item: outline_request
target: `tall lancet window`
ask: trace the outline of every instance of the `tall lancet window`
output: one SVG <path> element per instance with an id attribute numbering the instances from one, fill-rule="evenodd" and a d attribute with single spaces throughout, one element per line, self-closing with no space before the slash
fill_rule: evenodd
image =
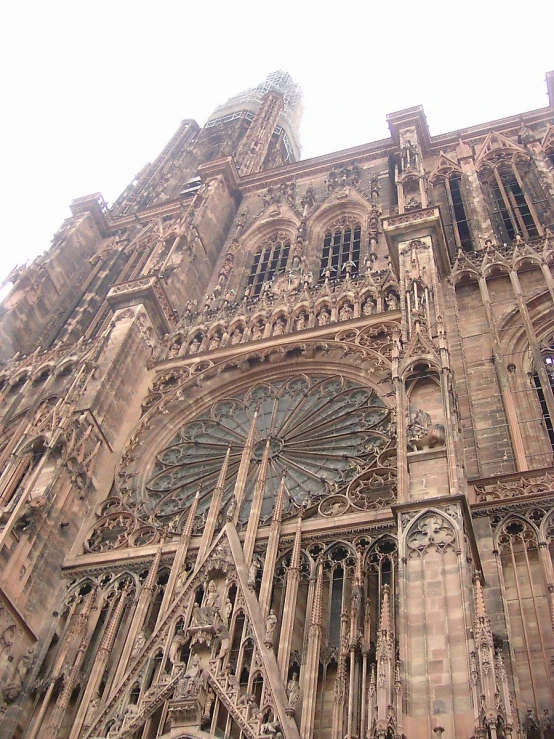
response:
<path id="1" fill-rule="evenodd" d="M 319 282 L 323 282 L 327 279 L 342 279 L 348 274 L 358 274 L 359 269 L 361 242 L 361 227 L 359 223 L 349 221 L 345 218 L 341 218 L 339 222 L 325 232 L 320 268 Z"/>
<path id="2" fill-rule="evenodd" d="M 466 251 L 474 251 L 474 245 L 472 239 L 468 216 L 464 202 L 462 177 L 460 171 L 451 171 L 447 174 L 439 173 L 433 180 L 433 200 L 440 207 L 447 238 L 449 250 L 452 255 L 459 249 Z"/>
<path id="3" fill-rule="evenodd" d="M 291 245 L 289 239 L 284 234 L 276 234 L 263 244 L 255 253 L 248 280 L 248 286 L 250 289 L 249 297 L 258 297 L 262 291 L 263 285 L 272 281 L 279 273 L 284 271 L 287 265 Z"/>
<path id="4" fill-rule="evenodd" d="M 506 242 L 514 240 L 518 234 L 527 239 L 537 238 L 541 233 L 540 220 L 548 218 L 549 204 L 529 162 L 502 161 L 495 167 L 487 161 L 481 170 L 481 178 L 488 200 L 493 225 L 500 240 Z"/>

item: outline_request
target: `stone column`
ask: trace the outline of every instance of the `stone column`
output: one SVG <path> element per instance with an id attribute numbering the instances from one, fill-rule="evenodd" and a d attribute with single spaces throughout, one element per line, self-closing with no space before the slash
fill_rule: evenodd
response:
<path id="1" fill-rule="evenodd" d="M 297 526 L 289 570 L 288 569 L 283 612 L 283 617 L 280 634 L 278 656 L 278 665 L 283 682 L 287 680 L 290 653 L 291 649 L 298 591 L 300 578 L 301 550 L 302 522 L 302 516 L 298 515 Z"/>
<path id="2" fill-rule="evenodd" d="M 308 646 L 303 681 L 303 699 L 300 732 L 301 739 L 312 739 L 315 720 L 319 664 L 319 659 L 322 635 L 322 607 L 323 585 L 323 569 L 322 562 L 317 562 L 317 575 L 312 613 L 308 636 Z"/>

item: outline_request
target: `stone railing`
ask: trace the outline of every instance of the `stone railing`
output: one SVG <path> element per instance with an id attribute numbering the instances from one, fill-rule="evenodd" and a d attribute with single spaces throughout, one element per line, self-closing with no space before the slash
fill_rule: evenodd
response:
<path id="1" fill-rule="evenodd" d="M 261 339 L 324 326 L 357 318 L 399 310 L 399 289 L 390 270 L 383 270 L 315 285 L 301 285 L 288 291 L 273 292 L 271 282 L 259 298 L 246 299 L 240 303 L 219 300 L 219 305 L 208 304 L 202 312 L 193 311 L 194 306 L 189 305 L 185 314 L 167 341 L 166 359 L 208 351 Z"/>

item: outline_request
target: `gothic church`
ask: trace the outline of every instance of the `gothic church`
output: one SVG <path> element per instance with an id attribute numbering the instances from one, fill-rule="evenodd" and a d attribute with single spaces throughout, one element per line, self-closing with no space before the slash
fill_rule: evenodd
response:
<path id="1" fill-rule="evenodd" d="M 388 114 L 389 138 L 302 162 L 300 155 L 301 91 L 287 73 L 279 72 L 216 109 L 204 127 L 186 119 L 154 162 L 147 165 L 109 208 L 99 193 L 77 199 L 47 253 L 9 275 L 13 286 L 0 311 L 0 737 L 8 739 L 554 739 L 554 71 L 546 75 L 549 106 L 451 133 L 431 135 L 421 106 Z"/>

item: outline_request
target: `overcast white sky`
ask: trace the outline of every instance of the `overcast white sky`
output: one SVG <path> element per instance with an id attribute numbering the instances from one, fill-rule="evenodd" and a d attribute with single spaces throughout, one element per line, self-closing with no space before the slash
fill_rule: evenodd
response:
<path id="1" fill-rule="evenodd" d="M 215 107 L 229 97 L 262 81 L 270 71 L 285 69 L 303 89 L 305 109 L 301 134 L 303 159 L 387 137 L 386 113 L 422 103 L 433 135 L 547 105 L 545 71 L 554 68 L 554 1 L 538 0 L 532 3 L 469 1 L 458 4 L 435 0 L 424 2 L 310 2 L 280 0 L 272 2 L 187 0 L 66 2 L 18 1 L 3 11 L 0 45 L 3 113 L 0 122 L 2 157 L 2 235 L 0 247 L 0 278 L 14 266 L 47 249 L 52 236 L 67 215 L 72 198 L 99 191 L 111 202 L 143 166 L 154 158 L 184 118 L 194 118 L 202 125 Z"/>

